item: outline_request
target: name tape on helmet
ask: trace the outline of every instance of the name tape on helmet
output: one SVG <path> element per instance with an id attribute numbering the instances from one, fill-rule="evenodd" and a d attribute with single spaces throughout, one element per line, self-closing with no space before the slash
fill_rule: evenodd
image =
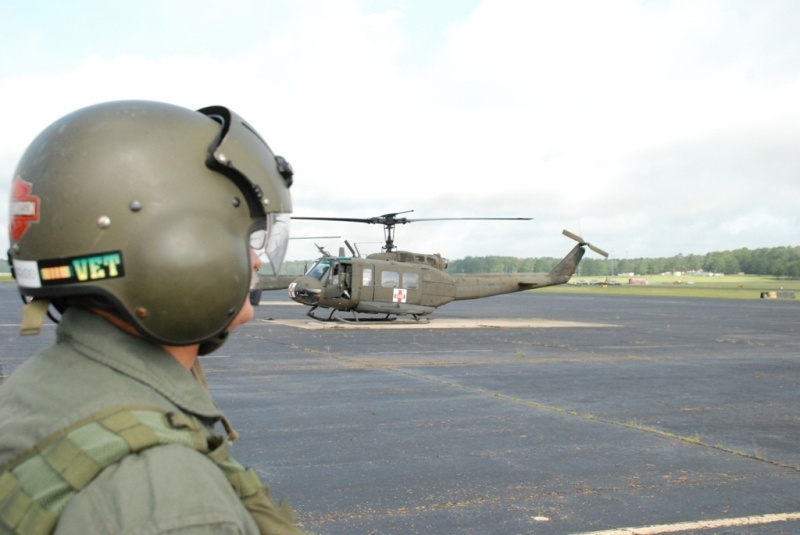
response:
<path id="1" fill-rule="evenodd" d="M 80 256 L 57 259 L 50 259 L 38 261 L 30 261 L 13 259 L 15 277 L 19 286 L 30 288 L 39 288 L 54 285 L 82 283 L 124 277 L 124 265 L 121 251 L 111 251 L 85 256 Z"/>

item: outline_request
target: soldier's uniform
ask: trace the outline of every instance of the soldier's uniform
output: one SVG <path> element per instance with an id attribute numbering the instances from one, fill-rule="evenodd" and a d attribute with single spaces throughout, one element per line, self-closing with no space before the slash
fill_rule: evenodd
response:
<path id="1" fill-rule="evenodd" d="M 155 407 L 167 412 L 176 411 L 193 415 L 206 424 L 209 432 L 222 415 L 202 385 L 170 355 L 152 344 L 121 331 L 96 314 L 70 307 L 57 328 L 57 342 L 22 365 L 0 388 L 0 465 L 56 431 L 92 415 L 117 406 Z M 107 468 L 69 502 L 63 512 L 55 533 L 221 533 L 258 534 L 259 530 L 220 469 L 201 453 L 181 445 L 161 445 L 127 457 Z"/>
<path id="2" fill-rule="evenodd" d="M 208 393 L 195 359 L 220 347 L 232 329 L 253 317 L 247 301 L 251 279 L 264 253 L 278 272 L 286 250 L 293 172 L 287 161 L 274 153 L 252 126 L 226 107 L 212 106 L 195 111 L 170 104 L 147 101 L 114 101 L 79 109 L 52 123 L 35 138 L 19 161 L 11 188 L 8 255 L 20 293 L 25 299 L 21 332 L 35 335 L 50 307 L 62 314 L 55 344 L 19 367 L 0 387 L 0 534 L 99 533 L 241 533 L 298 534 L 290 508 L 276 505 L 254 472 L 235 462 L 214 426 L 230 428 Z"/>

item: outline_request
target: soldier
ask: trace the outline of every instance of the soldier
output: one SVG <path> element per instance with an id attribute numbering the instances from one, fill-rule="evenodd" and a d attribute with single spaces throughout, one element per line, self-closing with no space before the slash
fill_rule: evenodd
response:
<path id="1" fill-rule="evenodd" d="M 257 252 L 264 250 L 278 270 L 287 245 L 292 169 L 284 159 L 274 154 L 255 130 L 232 111 L 216 106 L 194 111 L 169 104 L 144 101 L 117 101 L 91 106 L 66 115 L 43 131 L 26 150 L 16 171 L 11 194 L 9 260 L 24 302 L 22 333 L 38 333 L 45 315 L 59 316 L 55 343 L 24 363 L 0 386 L 0 533 L 298 533 L 289 506 L 277 505 L 255 475 L 229 456 L 225 445 L 236 436 L 206 389 L 197 358 L 219 348 L 233 329 L 253 318 L 248 289 L 260 263 Z"/>

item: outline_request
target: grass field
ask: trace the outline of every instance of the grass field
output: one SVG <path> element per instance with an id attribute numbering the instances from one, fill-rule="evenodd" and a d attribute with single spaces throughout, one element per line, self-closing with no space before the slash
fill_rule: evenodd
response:
<path id="1" fill-rule="evenodd" d="M 631 295 L 677 297 L 691 297 L 741 299 L 761 299 L 762 292 L 794 292 L 797 298 L 792 300 L 800 303 L 800 280 L 777 279 L 773 277 L 750 275 L 731 275 L 711 277 L 671 276 L 658 276 L 637 277 L 646 280 L 647 284 L 637 285 L 629 284 L 629 277 L 573 277 L 569 284 L 536 290 L 538 292 L 593 294 L 604 295 Z M 619 283 L 619 285 L 605 285 L 606 281 Z M 580 281 L 587 285 L 579 285 Z"/>

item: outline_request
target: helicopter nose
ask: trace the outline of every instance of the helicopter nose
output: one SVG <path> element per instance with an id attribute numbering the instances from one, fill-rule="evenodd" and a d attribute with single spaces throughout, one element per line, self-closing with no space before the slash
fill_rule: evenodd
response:
<path id="1" fill-rule="evenodd" d="M 302 304 L 311 305 L 315 305 L 319 302 L 322 291 L 320 282 L 312 277 L 302 276 L 290 284 L 288 290 L 289 295 L 293 300 Z"/>

